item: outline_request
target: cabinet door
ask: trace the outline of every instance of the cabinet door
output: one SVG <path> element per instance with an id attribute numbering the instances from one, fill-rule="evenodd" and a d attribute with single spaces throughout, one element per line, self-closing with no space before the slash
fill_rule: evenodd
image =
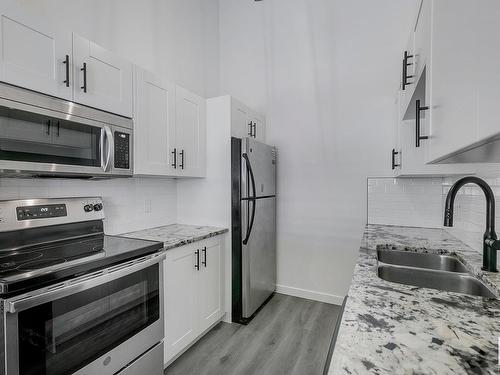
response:
<path id="1" fill-rule="evenodd" d="M 198 314 L 198 272 L 195 268 L 196 260 L 195 252 L 196 248 L 192 245 L 188 245 L 167 251 L 164 263 L 164 272 L 165 294 L 164 302 L 165 322 L 165 356 L 164 361 L 166 363 L 193 341 L 199 335 Z"/>
<path id="2" fill-rule="evenodd" d="M 266 130 L 265 125 L 265 121 L 261 116 L 257 115 L 253 115 L 250 119 L 253 124 L 254 128 L 253 133 L 253 137 L 257 140 L 261 142 L 265 143 L 265 132 Z"/>
<path id="3" fill-rule="evenodd" d="M 248 108 L 241 103 L 234 99 L 232 99 L 231 112 L 231 134 L 233 137 L 242 138 L 251 136 L 251 125 L 250 112 Z"/>
<path id="4" fill-rule="evenodd" d="M 433 2 L 432 56 L 431 95 L 431 136 L 429 140 L 429 161 L 434 161 L 466 146 L 476 141 L 478 124 L 477 119 L 477 94 L 478 60 L 481 52 L 477 48 L 481 43 L 476 30 L 481 22 L 477 16 L 477 8 L 482 6 L 482 2 L 475 2 L 467 0 L 441 0 Z"/>
<path id="5" fill-rule="evenodd" d="M 207 329 L 221 318 L 223 314 L 222 309 L 222 277 L 221 273 L 222 267 L 221 263 L 222 259 L 220 239 L 216 238 L 200 243 L 199 248 L 201 252 L 201 266 L 199 276 L 199 289 L 200 295 L 199 299 L 200 303 L 199 309 L 200 317 L 200 330 L 203 331 Z"/>
<path id="6" fill-rule="evenodd" d="M 58 30 L 45 22 L 30 18 L 20 12 L 12 10 L 2 12 L 0 7 L 0 52 L 0 81 L 69 100 L 72 100 L 72 79 L 71 75 L 72 51 L 71 33 Z"/>
<path id="7" fill-rule="evenodd" d="M 413 73 L 416 77 L 415 82 L 417 82 L 421 75 L 424 67 L 427 65 L 430 53 L 431 31 L 432 0 L 422 0 L 414 29 L 414 60 Z"/>
<path id="8" fill-rule="evenodd" d="M 74 100 L 79 103 L 114 113 L 128 117 L 132 117 L 132 95 L 133 69 L 131 63 L 124 59 L 88 40 L 73 33 L 74 81 Z"/>
<path id="9" fill-rule="evenodd" d="M 477 13 L 476 18 L 475 30 L 478 34 L 476 40 L 477 56 L 478 62 L 476 71 L 478 75 L 477 82 L 478 106 L 478 140 L 481 141 L 490 137 L 500 134 L 500 75 L 498 72 L 498 63 L 500 60 L 500 2 L 497 0 L 482 0 L 476 9 Z"/>
<path id="10" fill-rule="evenodd" d="M 136 68 L 135 81 L 136 93 L 134 103 L 134 150 L 135 154 L 134 173 L 141 175 L 149 175 L 166 176 L 174 174 L 175 148 L 175 86 L 154 76 L 152 73 Z"/>
<path id="11" fill-rule="evenodd" d="M 197 177 L 203 177 L 206 173 L 206 99 L 194 94 L 179 86 L 176 86 L 176 132 L 176 143 L 179 154 L 178 155 L 178 174 L 182 176 Z"/>

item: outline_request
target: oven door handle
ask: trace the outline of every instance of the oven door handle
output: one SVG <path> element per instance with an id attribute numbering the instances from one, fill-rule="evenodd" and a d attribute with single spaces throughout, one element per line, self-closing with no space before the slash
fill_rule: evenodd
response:
<path id="1" fill-rule="evenodd" d="M 10 313 L 15 313 L 52 301 L 99 286 L 141 270 L 160 262 L 165 258 L 165 254 L 156 254 L 152 257 L 140 258 L 85 275 L 77 278 L 36 291 L 13 297 L 4 301 L 4 310 Z"/>

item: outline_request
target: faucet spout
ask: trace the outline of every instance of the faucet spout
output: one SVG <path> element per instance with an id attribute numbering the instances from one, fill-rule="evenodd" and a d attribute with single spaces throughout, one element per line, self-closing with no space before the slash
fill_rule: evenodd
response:
<path id="1" fill-rule="evenodd" d="M 486 198 L 486 227 L 483 239 L 483 270 L 493 272 L 497 272 L 497 250 L 500 249 L 500 242 L 496 240 L 498 239 L 495 231 L 495 199 L 494 194 L 491 188 L 483 179 L 473 176 L 469 176 L 460 179 L 453 185 L 447 195 L 445 204 L 444 215 L 444 226 L 449 227 L 453 226 L 453 210 L 455 198 L 459 190 L 466 184 L 472 183 L 475 184 L 481 188 Z"/>

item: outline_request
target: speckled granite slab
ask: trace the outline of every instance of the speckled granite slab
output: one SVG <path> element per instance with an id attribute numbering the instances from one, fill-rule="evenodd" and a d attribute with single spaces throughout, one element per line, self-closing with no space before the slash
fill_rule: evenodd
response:
<path id="1" fill-rule="evenodd" d="M 223 234 L 229 230 L 226 228 L 221 228 L 206 226 L 199 226 L 179 224 L 174 224 L 165 226 L 148 229 L 122 234 L 122 236 L 141 239 L 159 241 L 163 241 L 165 250 L 170 249 L 218 235 Z"/>
<path id="2" fill-rule="evenodd" d="M 500 334 L 500 300 L 472 296 L 388 282 L 377 277 L 376 247 L 381 246 L 388 249 L 422 252 L 448 253 L 455 254 L 498 295 L 500 288 L 500 275 L 480 271 L 482 256 L 443 230 L 374 225 L 368 225 L 364 234 L 337 340 L 328 375 L 348 374 L 499 374 L 498 357 L 498 338 Z"/>

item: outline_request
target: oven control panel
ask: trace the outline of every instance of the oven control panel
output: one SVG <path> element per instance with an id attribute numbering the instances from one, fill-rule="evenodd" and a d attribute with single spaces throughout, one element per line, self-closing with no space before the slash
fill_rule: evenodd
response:
<path id="1" fill-rule="evenodd" d="M 130 134 L 118 131 L 114 131 L 114 167 L 118 169 L 130 169 Z"/>
<path id="2" fill-rule="evenodd" d="M 66 204 L 47 204 L 49 205 L 44 205 L 24 206 L 16 208 L 17 218 L 19 220 L 28 220 L 48 218 L 58 217 L 62 217 L 67 216 L 67 211 Z"/>
<path id="3" fill-rule="evenodd" d="M 88 221 L 101 220 L 105 219 L 102 197 L 82 197 L 80 198 L 49 198 L 0 201 L 0 232 L 10 231 L 35 227 L 73 223 Z"/>

